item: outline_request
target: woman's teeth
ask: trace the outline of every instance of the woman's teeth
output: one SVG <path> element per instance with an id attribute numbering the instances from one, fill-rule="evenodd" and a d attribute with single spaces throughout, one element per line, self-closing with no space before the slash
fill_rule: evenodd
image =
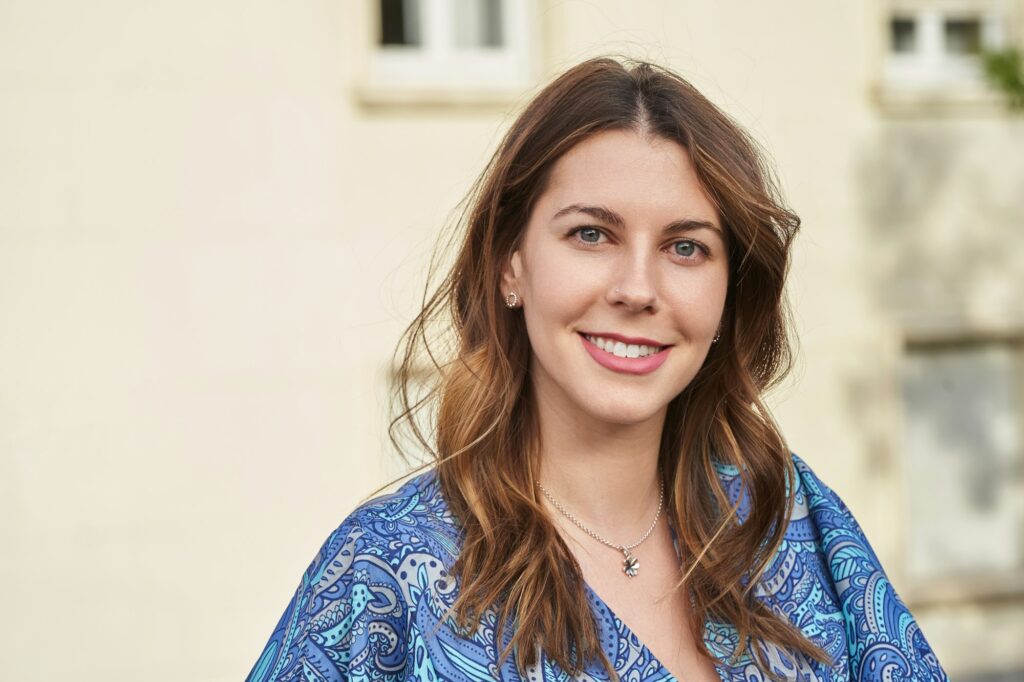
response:
<path id="1" fill-rule="evenodd" d="M 631 344 L 627 344 L 620 341 L 587 335 L 585 335 L 585 338 L 602 350 L 622 358 L 633 358 L 642 357 L 655 354 L 662 350 L 663 346 L 654 346 Z"/>

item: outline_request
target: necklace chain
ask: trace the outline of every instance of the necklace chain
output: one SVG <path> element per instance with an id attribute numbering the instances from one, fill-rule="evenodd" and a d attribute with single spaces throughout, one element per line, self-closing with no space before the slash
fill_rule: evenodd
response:
<path id="1" fill-rule="evenodd" d="M 628 557 L 628 551 L 638 546 L 647 539 L 656 526 L 661 514 L 664 500 L 664 487 L 659 484 L 659 500 L 657 512 L 651 525 L 639 540 L 629 545 L 618 545 L 607 540 L 585 525 L 576 517 L 558 502 L 540 482 L 536 481 L 537 485 L 548 500 L 561 513 L 578 527 L 596 540 L 623 553 Z"/>

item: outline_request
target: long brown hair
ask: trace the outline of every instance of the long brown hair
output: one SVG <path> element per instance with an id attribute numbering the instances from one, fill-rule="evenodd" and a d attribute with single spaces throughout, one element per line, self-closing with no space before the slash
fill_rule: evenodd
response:
<path id="1" fill-rule="evenodd" d="M 702 642 L 706 618 L 732 624 L 739 632 L 737 657 L 747 651 L 764 660 L 753 640 L 766 641 L 828 663 L 827 654 L 753 597 L 753 590 L 781 542 L 793 508 L 785 490 L 794 480 L 790 451 L 760 397 L 791 368 L 783 292 L 791 243 L 801 220 L 784 205 L 776 182 L 756 142 L 681 76 L 653 64 L 601 57 L 574 66 L 541 90 L 519 114 L 465 200 L 456 229 L 455 259 L 443 278 L 425 294 L 422 310 L 406 331 L 396 354 L 397 415 L 391 425 L 391 437 L 401 451 L 403 434 L 431 453 L 442 491 L 465 535 L 453 572 L 461 586 L 453 610 L 458 627 L 472 632 L 487 609 L 497 609 L 499 628 L 514 623 L 514 632 L 502 658 L 513 652 L 520 671 L 536 662 L 539 649 L 573 675 L 595 659 L 616 677 L 600 646 L 580 568 L 541 505 L 535 487 L 538 425 L 530 383 L 530 347 L 523 318 L 503 307 L 500 271 L 518 244 L 555 161 L 587 136 L 610 130 L 633 130 L 675 141 L 688 151 L 701 183 L 720 214 L 728 243 L 729 281 L 719 342 L 713 345 L 697 376 L 669 405 L 659 453 L 659 470 L 667 485 L 667 514 L 677 531 L 682 563 L 678 589 L 689 589 L 692 604 L 690 626 L 695 641 Z M 749 515 L 741 521 L 717 475 L 716 463 L 737 466 L 750 501 Z M 434 376 L 424 389 L 424 362 Z"/>

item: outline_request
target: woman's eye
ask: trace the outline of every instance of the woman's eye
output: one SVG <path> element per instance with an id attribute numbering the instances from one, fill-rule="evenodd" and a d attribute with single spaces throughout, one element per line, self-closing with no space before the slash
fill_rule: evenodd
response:
<path id="1" fill-rule="evenodd" d="M 674 244 L 674 248 L 676 255 L 687 258 L 693 257 L 696 253 L 698 249 L 697 245 L 691 241 L 681 241 Z"/>
<path id="2" fill-rule="evenodd" d="M 568 236 L 576 240 L 589 244 L 598 244 L 604 235 L 602 230 L 596 227 L 575 227 L 568 232 Z"/>

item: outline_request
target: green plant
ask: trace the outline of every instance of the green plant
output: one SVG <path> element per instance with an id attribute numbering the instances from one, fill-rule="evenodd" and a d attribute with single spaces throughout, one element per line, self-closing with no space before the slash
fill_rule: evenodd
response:
<path id="1" fill-rule="evenodd" d="M 1024 110 L 1024 69 L 1020 53 L 1015 47 L 1003 50 L 982 52 L 982 60 L 985 74 L 988 81 L 1006 95 L 1009 106 L 1015 110 Z"/>

